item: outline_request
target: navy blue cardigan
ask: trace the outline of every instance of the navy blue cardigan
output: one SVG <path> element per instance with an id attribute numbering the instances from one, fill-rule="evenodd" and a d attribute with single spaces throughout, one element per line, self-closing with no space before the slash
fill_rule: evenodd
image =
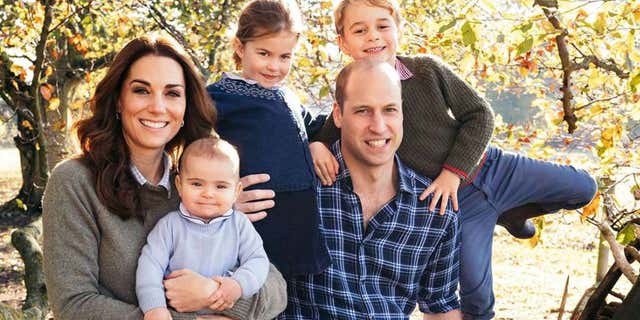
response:
<path id="1" fill-rule="evenodd" d="M 286 88 L 266 89 L 257 84 L 251 84 L 241 80 L 226 77 L 207 87 L 208 92 L 215 103 L 218 113 L 217 131 L 221 137 L 237 147 L 241 159 L 240 176 L 258 173 L 268 173 L 272 177 L 269 182 L 255 186 L 254 188 L 268 188 L 277 191 L 297 191 L 312 188 L 316 178 L 314 173 L 313 164 L 308 145 L 308 132 L 311 136 L 322 127 L 326 116 L 313 117 L 301 104 L 293 92 Z"/>

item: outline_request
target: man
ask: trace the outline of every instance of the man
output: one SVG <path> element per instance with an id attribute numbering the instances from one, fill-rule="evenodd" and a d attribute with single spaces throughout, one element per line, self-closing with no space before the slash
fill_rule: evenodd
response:
<path id="1" fill-rule="evenodd" d="M 394 68 L 387 63 L 362 60 L 350 64 L 341 71 L 337 80 L 333 119 L 341 131 L 341 140 L 332 145 L 332 151 L 338 160 L 340 168 L 336 181 L 331 187 L 317 187 L 322 229 L 332 260 L 332 265 L 320 274 L 293 278 L 288 281 L 289 306 L 280 319 L 408 319 L 417 303 L 425 319 L 462 319 L 456 292 L 458 281 L 459 241 L 457 215 L 447 209 L 443 215 L 427 210 L 430 199 L 419 201 L 420 194 L 431 182 L 403 165 L 395 154 L 402 140 L 402 108 L 400 80 Z"/>

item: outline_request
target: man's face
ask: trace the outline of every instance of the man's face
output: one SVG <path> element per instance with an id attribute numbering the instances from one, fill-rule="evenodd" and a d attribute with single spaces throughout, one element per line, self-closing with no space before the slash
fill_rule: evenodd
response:
<path id="1" fill-rule="evenodd" d="M 393 82 L 393 69 L 377 66 L 372 70 L 354 70 L 347 82 L 345 90 L 345 98 L 342 109 L 334 108 L 333 116 L 337 127 L 341 128 L 341 151 L 351 171 L 356 167 L 366 170 L 392 164 L 394 155 L 401 143 L 403 132 L 402 122 L 403 118 L 401 104 L 401 90 L 398 82 Z"/>

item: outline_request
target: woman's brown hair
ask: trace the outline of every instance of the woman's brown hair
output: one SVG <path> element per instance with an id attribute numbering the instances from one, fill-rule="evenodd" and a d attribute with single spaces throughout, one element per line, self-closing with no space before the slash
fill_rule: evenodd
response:
<path id="1" fill-rule="evenodd" d="M 243 45 L 252 40 L 284 31 L 288 31 L 298 35 L 303 31 L 301 15 L 297 6 L 293 0 L 254 0 L 245 6 L 240 15 L 235 38 Z M 241 62 L 240 56 L 234 52 L 233 57 L 237 68 L 240 68 Z"/>
<path id="2" fill-rule="evenodd" d="M 129 42 L 115 57 L 105 77 L 100 81 L 90 102 L 92 114 L 89 118 L 79 121 L 75 125 L 82 152 L 80 159 L 92 172 L 95 178 L 95 187 L 97 195 L 101 202 L 115 214 L 124 219 L 141 214 L 138 191 L 139 185 L 130 172 L 130 152 L 125 142 L 120 120 L 116 118 L 117 107 L 122 85 L 128 75 L 131 65 L 141 58 L 151 55 L 171 58 L 181 65 L 185 81 L 186 107 L 184 118 L 184 124 L 173 139 L 166 144 L 165 149 L 175 160 L 181 147 L 197 139 L 211 135 L 216 119 L 216 113 L 214 105 L 207 93 L 201 76 L 179 45 L 167 38 L 142 36 Z"/>

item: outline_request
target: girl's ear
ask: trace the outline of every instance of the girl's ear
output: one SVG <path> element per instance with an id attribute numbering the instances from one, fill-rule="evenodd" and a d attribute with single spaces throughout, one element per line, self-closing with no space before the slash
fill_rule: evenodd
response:
<path id="1" fill-rule="evenodd" d="M 241 58 L 243 58 L 244 50 L 244 46 L 242 42 L 236 37 L 234 37 L 232 41 L 232 47 L 236 54 Z"/>

